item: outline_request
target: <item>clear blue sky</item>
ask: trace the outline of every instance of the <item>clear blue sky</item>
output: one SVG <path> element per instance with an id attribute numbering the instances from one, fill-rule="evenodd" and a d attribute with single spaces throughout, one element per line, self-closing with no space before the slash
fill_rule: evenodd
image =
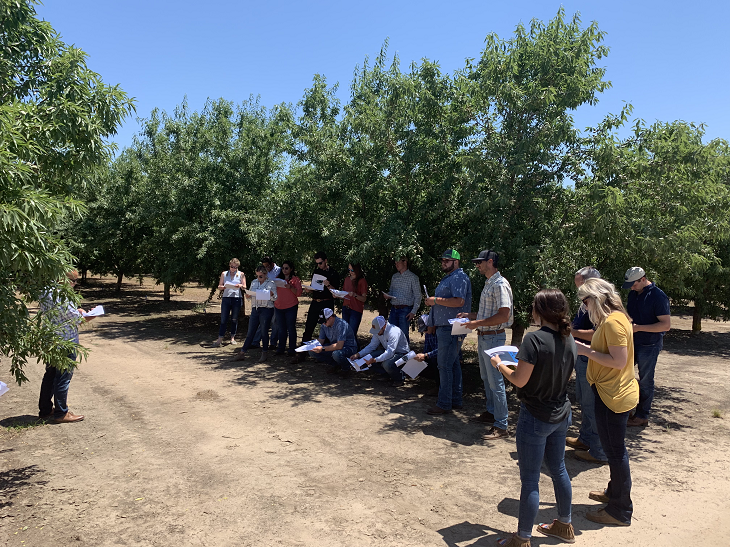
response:
<path id="1" fill-rule="evenodd" d="M 397 1 L 370 0 L 361 4 L 320 0 L 251 2 L 220 0 L 208 4 L 186 0 L 162 1 L 48 0 L 36 8 L 40 17 L 49 21 L 67 42 L 87 51 L 89 68 L 101 74 L 105 83 L 118 84 L 137 101 L 137 117 L 147 117 L 155 106 L 169 112 L 187 96 L 191 109 L 200 110 L 208 97 L 242 103 L 251 95 L 259 95 L 262 104 L 269 107 L 282 102 L 297 103 L 317 72 L 326 76 L 329 83 L 340 82 L 339 99 L 347 103 L 353 71 L 367 56 L 374 59 L 387 37 L 390 55 L 398 53 L 405 71 L 410 63 L 425 58 L 438 61 L 445 73 L 463 67 L 465 58 L 479 58 L 486 35 L 492 32 L 509 39 L 518 23 L 528 24 L 533 17 L 545 21 L 554 17 L 561 4 L 547 0 L 479 1 Z M 563 2 L 567 17 L 579 11 L 584 25 L 597 21 L 612 52 L 601 61 L 614 87 L 603 94 L 597 107 L 583 108 L 575 116 L 580 128 L 595 123 L 609 112 L 617 113 L 625 102 L 633 103 L 634 114 L 647 122 L 681 120 L 707 124 L 706 140 L 717 137 L 730 139 L 730 44 L 726 29 L 730 16 L 729 0 L 661 1 L 615 1 Z M 114 140 L 122 147 L 128 146 L 139 127 L 135 117 L 127 120 Z"/>

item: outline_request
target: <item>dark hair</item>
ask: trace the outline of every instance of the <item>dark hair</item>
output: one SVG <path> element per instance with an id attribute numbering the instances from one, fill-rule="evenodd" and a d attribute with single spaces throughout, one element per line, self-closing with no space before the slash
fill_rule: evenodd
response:
<path id="1" fill-rule="evenodd" d="M 283 266 L 287 264 L 290 268 L 290 278 L 296 275 L 293 262 L 289 260 L 284 260 L 282 263 L 282 268 L 276 278 L 285 279 L 285 277 L 283 271 Z"/>
<path id="2" fill-rule="evenodd" d="M 273 266 L 274 262 L 270 256 L 266 256 L 261 259 L 262 264 L 267 264 L 265 263 L 272 264 Z"/>
<path id="3" fill-rule="evenodd" d="M 563 293 L 557 289 L 543 289 L 536 294 L 533 303 L 533 311 L 539 316 L 547 322 L 555 324 L 558 328 L 559 333 L 563 336 L 569 335 L 571 326 L 569 305 L 567 300 Z"/>
<path id="4" fill-rule="evenodd" d="M 364 274 L 362 270 L 361 265 L 358 263 L 354 263 L 350 262 L 349 265 L 351 265 L 353 269 L 355 274 L 354 287 L 356 289 L 358 284 L 360 280 L 364 278 Z"/>
<path id="5" fill-rule="evenodd" d="M 327 256 L 325 252 L 321 251 L 319 251 L 315 253 L 314 258 L 316 260 L 318 259 L 327 260 Z"/>
<path id="6" fill-rule="evenodd" d="M 268 275 L 268 271 L 265 266 L 261 265 L 260 265 L 256 267 L 255 272 L 262 272 Z"/>

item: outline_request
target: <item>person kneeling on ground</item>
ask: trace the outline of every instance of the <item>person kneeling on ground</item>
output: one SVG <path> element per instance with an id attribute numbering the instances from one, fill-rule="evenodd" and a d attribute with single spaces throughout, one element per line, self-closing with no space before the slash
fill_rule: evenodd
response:
<path id="1" fill-rule="evenodd" d="M 346 321 L 336 316 L 331 308 L 324 308 L 319 316 L 320 329 L 318 339 L 321 345 L 315 348 L 309 352 L 310 356 L 319 361 L 330 365 L 328 373 L 339 373 L 346 375 L 350 373 L 350 365 L 346 357 L 358 349 L 353 331 Z"/>
<path id="2" fill-rule="evenodd" d="M 371 331 L 372 337 L 371 343 L 350 358 L 354 360 L 369 354 L 373 356 L 365 364 L 374 365 L 373 370 L 383 375 L 387 374 L 395 385 L 403 384 L 403 372 L 394 363 L 410 352 L 408 341 L 402 330 L 398 327 L 387 322 L 383 316 L 378 316 L 373 319 Z"/>

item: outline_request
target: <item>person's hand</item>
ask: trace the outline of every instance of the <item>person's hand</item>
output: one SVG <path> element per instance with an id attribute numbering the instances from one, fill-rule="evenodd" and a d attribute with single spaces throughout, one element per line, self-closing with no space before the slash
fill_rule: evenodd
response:
<path id="1" fill-rule="evenodd" d="M 347 293 L 349 297 L 353 297 L 356 296 L 354 292 L 351 291 Z"/>
<path id="2" fill-rule="evenodd" d="M 578 355 L 587 356 L 589 355 L 590 351 L 590 346 L 578 340 L 575 340 Z"/>
<path id="3" fill-rule="evenodd" d="M 311 350 L 312 351 L 316 353 L 320 353 L 324 351 L 323 345 L 322 347 L 321 345 L 316 347 Z"/>
<path id="4" fill-rule="evenodd" d="M 371 358 L 365 362 L 365 364 L 370 365 L 374 364 L 376 361 L 376 359 L 375 358 Z"/>
<path id="5" fill-rule="evenodd" d="M 359 354 L 357 353 L 350 356 L 350 359 L 354 361 L 355 360 L 359 359 Z"/>
<path id="6" fill-rule="evenodd" d="M 640 326 L 634 323 L 632 325 L 633 331 L 634 333 L 639 332 L 641 332 Z"/>
<path id="7" fill-rule="evenodd" d="M 500 362 L 501 364 L 501 358 L 500 360 L 499 356 L 492 356 L 490 360 L 492 364 L 495 369 L 498 369 Z"/>
<path id="8" fill-rule="evenodd" d="M 465 323 L 464 322 L 463 326 L 468 329 L 473 330 L 477 328 L 476 321 L 469 321 Z"/>
<path id="9" fill-rule="evenodd" d="M 417 361 L 421 362 L 425 361 L 427 357 L 425 353 L 419 353 L 414 357 Z"/>
<path id="10" fill-rule="evenodd" d="M 80 308 L 78 308 L 77 310 L 80 314 L 84 315 L 83 314 L 87 313 L 86 311 Z"/>
<path id="11" fill-rule="evenodd" d="M 393 298 L 391 295 L 389 295 L 383 291 L 382 293 L 384 298 L 384 299 L 389 300 Z"/>
<path id="12" fill-rule="evenodd" d="M 303 291 L 308 292 L 312 292 L 312 289 L 311 289 L 307 287 L 303 286 L 302 289 Z"/>
<path id="13" fill-rule="evenodd" d="M 459 312 L 456 317 L 459 318 L 467 318 L 469 317 L 469 313 L 465 312 Z"/>
<path id="14" fill-rule="evenodd" d="M 325 279 L 323 282 L 323 286 L 328 287 L 332 286 L 331 285 L 329 281 L 330 280 Z"/>
<path id="15" fill-rule="evenodd" d="M 409 313 L 406 317 L 409 322 L 412 321 L 415 316 L 415 314 L 413 313 Z"/>
<path id="16" fill-rule="evenodd" d="M 428 306 L 433 306 L 435 305 L 436 297 L 427 297 L 424 302 Z"/>
<path id="17" fill-rule="evenodd" d="M 245 293 L 245 297 L 250 300 L 251 299 L 253 298 L 252 295 L 246 294 Z"/>
<path id="18" fill-rule="evenodd" d="M 436 327 L 434 326 L 429 326 L 426 331 L 427 333 L 432 335 L 436 333 Z"/>

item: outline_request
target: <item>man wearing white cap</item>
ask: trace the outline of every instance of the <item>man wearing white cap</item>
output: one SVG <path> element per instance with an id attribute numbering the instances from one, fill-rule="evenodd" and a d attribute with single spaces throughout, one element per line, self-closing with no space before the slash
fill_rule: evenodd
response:
<path id="1" fill-rule="evenodd" d="M 634 340 L 634 359 L 639 371 L 639 402 L 634 416 L 629 419 L 627 425 L 631 427 L 642 427 L 648 425 L 648 419 L 654 394 L 654 376 L 658 355 L 663 347 L 663 336 L 671 327 L 671 316 L 669 299 L 664 292 L 646 278 L 645 270 L 640 267 L 631 267 L 626 273 L 622 288 L 631 290 L 628 297 L 627 311 L 633 322 Z"/>
<path id="2" fill-rule="evenodd" d="M 403 331 L 398 327 L 388 322 L 382 316 L 378 316 L 373 319 L 370 332 L 373 336 L 371 343 L 350 358 L 354 360 L 369 354 L 373 357 L 366 364 L 375 365 L 374 370 L 382 369 L 389 375 L 395 386 L 403 383 L 403 373 L 395 364 L 400 358 L 410 352 L 409 343 Z"/>
<path id="3" fill-rule="evenodd" d="M 347 322 L 335 315 L 331 308 L 324 308 L 319 316 L 320 329 L 318 339 L 321 345 L 312 350 L 308 353 L 318 361 L 326 363 L 330 365 L 329 373 L 340 373 L 346 376 L 350 371 L 350 365 L 346 357 L 357 351 L 357 345 L 354 334 Z"/>

